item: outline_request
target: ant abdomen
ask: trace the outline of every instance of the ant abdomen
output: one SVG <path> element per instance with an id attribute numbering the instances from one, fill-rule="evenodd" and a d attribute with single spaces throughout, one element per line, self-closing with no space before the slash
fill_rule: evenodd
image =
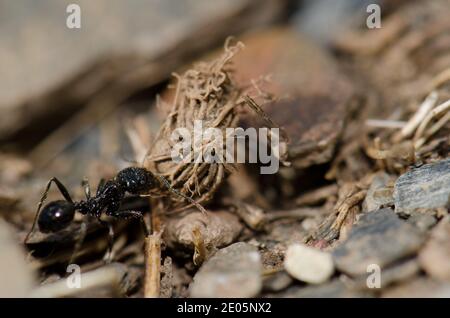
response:
<path id="1" fill-rule="evenodd" d="M 75 208 L 73 203 L 67 201 L 61 200 L 53 201 L 46 205 L 40 214 L 38 220 L 38 224 L 39 228 L 42 233 L 47 233 L 56 232 L 61 230 L 65 228 L 71 223 L 74 218 L 75 212 Z"/>

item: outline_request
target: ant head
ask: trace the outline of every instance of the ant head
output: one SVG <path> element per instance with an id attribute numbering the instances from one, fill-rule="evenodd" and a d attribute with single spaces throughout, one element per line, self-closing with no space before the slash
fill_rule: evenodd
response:
<path id="1" fill-rule="evenodd" d="M 75 212 L 75 208 L 73 203 L 67 201 L 61 200 L 57 200 L 49 203 L 44 207 L 39 216 L 38 221 L 39 228 L 42 233 L 56 232 L 65 228 L 73 221 Z"/>
<path id="2" fill-rule="evenodd" d="M 122 170 L 118 173 L 116 177 L 116 181 L 123 187 L 123 189 L 133 194 L 138 194 L 147 193 L 151 189 L 156 187 L 157 181 L 155 177 L 151 172 L 144 168 L 136 167 L 129 167 Z"/>

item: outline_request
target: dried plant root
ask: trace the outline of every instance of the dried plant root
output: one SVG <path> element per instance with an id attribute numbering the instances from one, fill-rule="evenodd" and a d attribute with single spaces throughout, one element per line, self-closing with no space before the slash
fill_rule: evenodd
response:
<path id="1" fill-rule="evenodd" d="M 325 221 L 321 224 L 316 232 L 306 238 L 306 242 L 315 241 L 313 242 L 323 241 L 327 244 L 339 238 L 344 224 L 348 223 L 348 216 L 353 216 L 359 213 L 361 204 L 366 196 L 368 187 L 369 187 L 372 176 L 370 176 L 357 183 L 344 184 L 339 191 L 339 198 L 334 208 L 334 213 L 325 219 Z"/>
<path id="2" fill-rule="evenodd" d="M 208 63 L 199 63 L 182 75 L 174 74 L 177 81 L 176 91 L 169 114 L 150 148 L 144 161 L 144 166 L 158 176 L 167 181 L 167 191 L 179 195 L 168 195 L 164 202 L 169 213 L 177 213 L 195 205 L 203 212 L 198 206 L 209 201 L 230 172 L 234 169 L 233 163 L 226 162 L 225 158 L 215 162 L 206 162 L 195 160 L 191 154 L 177 162 L 172 159 L 171 152 L 175 143 L 172 139 L 174 133 L 179 128 L 186 128 L 192 133 L 197 121 L 201 121 L 203 130 L 210 128 L 216 128 L 221 130 L 223 154 L 226 150 L 227 128 L 235 128 L 238 122 L 238 107 L 248 106 L 261 116 L 269 127 L 277 126 L 252 99 L 246 95 L 243 89 L 235 84 L 232 78 L 231 58 L 244 46 L 239 42 L 235 45 L 230 45 L 230 41 L 226 40 L 224 53 L 220 57 Z M 219 146 L 220 142 L 213 140 L 194 140 L 191 149 L 203 159 L 212 150 Z"/>
<path id="3" fill-rule="evenodd" d="M 194 129 L 195 120 L 201 120 L 203 124 L 203 129 L 210 128 L 218 128 L 225 132 L 226 128 L 236 123 L 237 112 L 235 108 L 243 103 L 238 101 L 241 91 L 234 83 L 231 78 L 230 60 L 242 46 L 241 42 L 232 47 L 227 40 L 225 47 L 225 52 L 217 59 L 209 63 L 199 63 L 193 68 L 181 76 L 175 75 L 178 81 L 175 96 L 170 113 L 160 130 L 150 150 L 143 165 L 155 173 L 166 178 L 171 186 L 184 196 L 191 198 L 199 204 L 209 200 L 222 182 L 225 176 L 227 163 L 218 163 L 174 162 L 170 156 L 171 146 L 171 136 L 173 131 L 178 128 Z M 170 205 L 186 208 L 194 204 L 179 196 L 170 196 Z M 204 156 L 210 145 L 200 145 L 200 154 Z"/>

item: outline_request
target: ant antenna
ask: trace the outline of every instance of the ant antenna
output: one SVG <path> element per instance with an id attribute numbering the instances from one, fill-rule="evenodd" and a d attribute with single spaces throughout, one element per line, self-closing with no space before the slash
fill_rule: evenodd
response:
<path id="1" fill-rule="evenodd" d="M 202 206 L 196 201 L 182 193 L 172 187 L 168 180 L 164 177 L 160 175 L 156 175 L 157 178 L 166 186 L 169 191 L 185 199 L 195 206 L 201 212 L 206 215 L 207 213 L 203 206 Z"/>

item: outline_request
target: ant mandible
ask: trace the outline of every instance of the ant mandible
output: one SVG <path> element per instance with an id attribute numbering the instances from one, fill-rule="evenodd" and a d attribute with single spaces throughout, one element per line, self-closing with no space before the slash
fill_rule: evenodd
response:
<path id="1" fill-rule="evenodd" d="M 114 179 L 106 181 L 102 179 L 99 184 L 95 196 L 92 197 L 89 184 L 87 180 L 83 180 L 82 185 L 85 191 L 86 200 L 82 200 L 77 202 L 73 200 L 65 186 L 58 179 L 54 177 L 49 180 L 39 203 L 32 227 L 25 239 L 26 244 L 37 223 L 41 233 L 55 233 L 68 227 L 74 219 L 75 213 L 77 211 L 84 215 L 95 217 L 101 224 L 109 226 L 109 250 L 111 250 L 113 234 L 111 225 L 101 219 L 103 213 L 109 216 L 122 219 L 139 219 L 146 237 L 150 234 L 141 212 L 129 210 L 119 210 L 126 193 L 134 195 L 146 195 L 152 190 L 164 188 L 177 195 L 180 196 L 194 205 L 202 212 L 206 213 L 205 209 L 199 204 L 191 198 L 172 188 L 169 182 L 161 176 L 157 176 L 143 167 L 128 167 L 118 172 Z M 41 210 L 53 182 L 55 184 L 65 200 L 58 200 L 50 202 Z M 86 231 L 86 225 L 83 221 L 81 231 L 81 238 L 77 243 L 75 247 L 75 252 L 79 249 Z"/>

